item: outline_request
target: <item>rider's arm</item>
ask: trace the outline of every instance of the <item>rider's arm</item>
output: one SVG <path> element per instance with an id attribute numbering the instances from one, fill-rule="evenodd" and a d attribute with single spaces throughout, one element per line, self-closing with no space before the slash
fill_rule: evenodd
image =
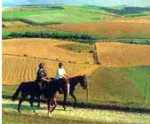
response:
<path id="1" fill-rule="evenodd" d="M 66 72 L 64 68 L 64 77 L 69 78 L 69 76 Z"/>

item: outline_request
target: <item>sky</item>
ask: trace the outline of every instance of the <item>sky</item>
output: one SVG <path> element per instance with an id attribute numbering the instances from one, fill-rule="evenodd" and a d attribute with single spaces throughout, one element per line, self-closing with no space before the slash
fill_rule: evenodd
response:
<path id="1" fill-rule="evenodd" d="M 82 5 L 86 4 L 91 5 L 106 6 L 117 6 L 121 5 L 132 6 L 150 6 L 150 0 L 3 0 L 3 6 L 21 5 L 30 4 L 44 4 L 42 3 L 49 4 L 60 4 L 75 5 Z"/>

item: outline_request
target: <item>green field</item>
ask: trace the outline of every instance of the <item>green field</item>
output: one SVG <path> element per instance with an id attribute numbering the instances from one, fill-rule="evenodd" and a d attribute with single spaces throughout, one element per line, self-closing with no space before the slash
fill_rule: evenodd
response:
<path id="1" fill-rule="evenodd" d="M 103 10 L 94 9 L 90 8 L 82 7 L 69 6 L 59 7 L 40 7 L 32 6 L 30 7 L 19 7 L 15 9 L 10 9 L 3 12 L 3 20 L 21 20 L 25 22 L 36 24 L 53 24 L 70 23 L 76 23 L 89 22 L 98 21 L 105 18 L 109 18 L 113 17 L 111 14 Z"/>
<path id="2" fill-rule="evenodd" d="M 112 8 L 103 7 L 91 6 L 20 6 L 22 7 L 13 8 L 6 10 L 3 11 L 3 20 L 9 20 L 7 21 L 14 20 L 22 20 L 22 21 L 34 24 L 53 24 L 72 23 L 79 23 L 94 22 L 106 19 L 110 19 L 118 17 L 123 17 L 121 16 L 133 18 L 134 17 L 145 16 L 149 16 L 150 12 L 150 9 L 145 7 L 141 8 L 132 7 Z"/>
<path id="3" fill-rule="evenodd" d="M 100 96 L 102 98 L 105 100 L 107 99 L 109 102 L 124 103 L 128 105 L 134 105 L 135 103 L 143 105 L 149 103 L 150 99 L 149 93 L 150 86 L 148 82 L 149 82 L 149 76 L 150 68 L 149 66 L 147 67 L 136 67 L 118 68 L 100 68 L 95 71 L 96 72 L 92 74 L 92 83 L 90 83 L 91 89 L 91 94 L 89 95 L 93 96 L 95 99 L 96 102 Z M 96 94 L 97 97 L 94 97 L 94 95 Z"/>
<path id="4" fill-rule="evenodd" d="M 150 12 L 148 8 L 135 8 L 133 7 L 117 8 L 98 7 L 94 6 L 39 6 L 23 6 L 14 8 L 4 9 L 2 13 L 3 25 L 3 38 L 11 38 L 26 37 L 53 38 L 66 39 L 83 42 L 84 41 L 91 42 L 89 41 L 108 40 L 112 40 L 117 39 L 116 41 L 129 43 L 148 44 L 150 43 L 150 30 L 149 14 Z M 113 21 L 117 19 L 117 22 Z"/>
<path id="5" fill-rule="evenodd" d="M 93 45 L 89 44 L 85 44 L 81 43 L 79 44 L 68 44 L 62 45 L 58 45 L 58 47 L 72 51 L 80 53 L 86 52 L 84 53 L 91 53 L 93 50 Z"/>

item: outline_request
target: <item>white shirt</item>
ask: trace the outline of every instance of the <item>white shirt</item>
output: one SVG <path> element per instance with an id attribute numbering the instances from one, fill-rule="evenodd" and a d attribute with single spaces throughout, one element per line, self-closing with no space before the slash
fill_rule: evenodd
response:
<path id="1" fill-rule="evenodd" d="M 65 69 L 62 67 L 63 68 L 58 68 L 56 74 L 56 79 L 58 79 L 63 78 L 66 73 Z"/>

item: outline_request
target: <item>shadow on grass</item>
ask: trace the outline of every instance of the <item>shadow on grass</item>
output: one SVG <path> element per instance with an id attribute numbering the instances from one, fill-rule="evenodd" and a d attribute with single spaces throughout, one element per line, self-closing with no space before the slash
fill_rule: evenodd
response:
<path id="1" fill-rule="evenodd" d="M 150 113 L 150 108 L 136 107 L 132 107 L 124 105 L 112 104 L 97 104 L 91 103 L 79 102 L 76 104 L 76 108 L 92 109 L 108 110 L 117 111 L 129 112 L 136 113 Z M 66 104 L 68 106 L 73 107 L 73 102 L 68 101 Z M 5 99 L 11 99 L 11 97 L 9 96 L 3 95 L 2 97 Z M 62 101 L 58 101 L 59 106 L 60 105 L 63 105 L 63 102 Z M 42 103 L 44 103 L 46 102 L 41 100 Z"/>
<path id="2" fill-rule="evenodd" d="M 15 104 L 11 103 L 9 104 L 5 103 L 3 105 L 2 103 L 2 108 L 10 109 L 13 110 L 17 110 L 18 104 L 13 103 Z M 31 109 L 30 105 L 23 105 L 22 103 L 21 109 L 24 110 L 29 110 L 27 111 L 31 110 Z M 36 108 L 36 107 L 35 106 L 35 108 Z"/>
<path id="3" fill-rule="evenodd" d="M 15 103 L 11 103 L 7 104 L 9 103 L 4 103 L 3 105 L 2 103 L 2 108 L 9 109 L 16 111 L 17 111 L 18 103 L 17 104 Z M 30 104 L 29 103 L 25 105 L 23 103 L 21 106 L 21 110 L 24 111 L 24 110 L 28 111 L 32 111 Z M 47 111 L 47 106 L 38 107 L 37 105 L 34 105 L 34 109 L 37 110 L 43 110 Z M 68 109 L 64 110 L 63 108 L 57 108 L 54 110 L 61 111 L 74 111 L 72 109 Z"/>

